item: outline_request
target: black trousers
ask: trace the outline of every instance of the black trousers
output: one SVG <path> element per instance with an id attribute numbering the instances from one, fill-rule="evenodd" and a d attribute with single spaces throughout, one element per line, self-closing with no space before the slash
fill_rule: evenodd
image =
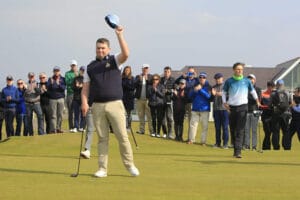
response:
<path id="1" fill-rule="evenodd" d="M 164 111 L 163 110 L 163 105 L 158 105 L 156 106 L 150 106 L 151 115 L 152 119 L 153 133 L 160 134 L 160 130 L 161 130 Z"/>
<path id="2" fill-rule="evenodd" d="M 286 113 L 281 113 L 283 114 L 273 114 L 271 121 L 272 124 L 271 129 L 273 134 L 272 137 L 272 141 L 273 149 L 275 150 L 279 150 L 280 148 L 280 143 L 279 145 L 280 137 L 280 129 L 281 129 L 283 134 L 282 139 L 282 145 L 284 149 L 286 149 L 289 135 L 288 132 L 288 127 L 290 118 L 290 114 Z"/>
<path id="3" fill-rule="evenodd" d="M 290 150 L 292 145 L 292 139 L 295 133 L 297 132 L 299 142 L 300 140 L 300 121 L 295 119 L 292 119 L 290 124 L 289 127 L 288 136 L 286 142 L 285 150 Z"/>
<path id="4" fill-rule="evenodd" d="M 240 154 L 241 154 L 242 146 L 244 138 L 245 127 L 246 123 L 247 109 L 247 104 L 242 104 L 244 105 L 236 106 L 230 106 L 229 124 L 231 133 L 232 133 L 232 139 L 234 147 L 234 156 Z"/>
<path id="5" fill-rule="evenodd" d="M 272 133 L 271 129 L 272 125 L 271 118 L 272 120 L 272 115 L 266 114 L 263 113 L 261 117 L 263 126 L 264 134 L 265 134 L 262 146 L 263 151 L 264 150 L 270 150 L 271 148 L 271 137 Z"/>

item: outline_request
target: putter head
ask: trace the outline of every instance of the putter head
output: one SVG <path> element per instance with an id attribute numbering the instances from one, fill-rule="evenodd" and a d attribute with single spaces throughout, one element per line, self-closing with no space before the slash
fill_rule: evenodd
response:
<path id="1" fill-rule="evenodd" d="M 76 174 L 71 174 L 70 177 L 77 177 L 78 175 L 78 173 L 74 173 Z"/>

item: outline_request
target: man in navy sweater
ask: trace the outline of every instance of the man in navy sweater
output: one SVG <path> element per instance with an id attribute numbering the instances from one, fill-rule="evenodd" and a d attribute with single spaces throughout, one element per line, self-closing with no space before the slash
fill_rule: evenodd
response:
<path id="1" fill-rule="evenodd" d="M 3 102 L 5 121 L 7 138 L 11 137 L 9 136 L 14 136 L 14 131 L 13 122 L 16 112 L 16 104 L 18 103 L 19 99 L 19 94 L 18 90 L 13 84 L 13 77 L 9 75 L 6 79 L 7 85 L 6 87 L 2 89 L 1 98 L 2 104 Z"/>
<path id="2" fill-rule="evenodd" d="M 125 62 L 129 55 L 129 50 L 123 35 L 123 28 L 118 26 L 115 30 L 117 37 L 121 49 L 121 53 L 114 55 L 109 55 L 110 50 L 109 41 L 105 38 L 98 39 L 96 43 L 96 59 L 89 64 L 84 75 L 84 82 L 81 95 L 82 99 L 82 110 L 83 116 L 86 116 L 90 105 L 91 107 L 94 123 L 99 139 L 98 145 L 99 163 L 99 170 L 93 175 L 100 178 L 107 176 L 108 154 L 109 136 L 109 124 L 111 124 L 118 142 L 123 163 L 126 168 L 132 176 L 139 176 L 139 170 L 134 166 L 132 149 L 129 141 L 126 129 L 126 122 L 125 109 L 122 100 L 123 94 L 121 72 L 121 64 Z"/>

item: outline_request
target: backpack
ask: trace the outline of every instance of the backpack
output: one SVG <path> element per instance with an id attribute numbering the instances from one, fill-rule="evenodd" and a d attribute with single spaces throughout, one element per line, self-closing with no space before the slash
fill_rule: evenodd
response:
<path id="1" fill-rule="evenodd" d="M 273 104 L 275 114 L 276 113 L 283 113 L 288 110 L 289 106 L 289 100 L 288 95 L 285 91 L 281 90 L 275 92 Z"/>

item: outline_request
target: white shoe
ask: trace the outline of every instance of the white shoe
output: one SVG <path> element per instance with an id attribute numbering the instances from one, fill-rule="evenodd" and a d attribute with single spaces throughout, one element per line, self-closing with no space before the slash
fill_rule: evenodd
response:
<path id="1" fill-rule="evenodd" d="M 77 128 L 74 128 L 73 131 L 75 133 L 77 133 Z"/>
<path id="2" fill-rule="evenodd" d="M 74 129 L 70 129 L 69 132 L 74 132 Z"/>
<path id="3" fill-rule="evenodd" d="M 81 132 L 85 130 L 83 128 L 79 128 L 78 131 Z"/>
<path id="4" fill-rule="evenodd" d="M 81 156 L 87 159 L 90 159 L 90 151 L 89 150 L 84 150 L 86 151 L 82 151 L 80 154 Z"/>
<path id="5" fill-rule="evenodd" d="M 154 133 L 152 133 L 151 136 L 154 137 L 157 135 Z"/>
<path id="6" fill-rule="evenodd" d="M 167 135 L 165 134 L 163 134 L 163 138 L 167 138 Z"/>
<path id="7" fill-rule="evenodd" d="M 100 170 L 97 171 L 94 175 L 95 177 L 102 178 L 107 177 L 107 172 L 104 171 L 100 169 Z"/>
<path id="8" fill-rule="evenodd" d="M 134 166 L 133 166 L 128 169 L 128 170 L 131 175 L 135 177 L 140 175 L 139 170 Z"/>

